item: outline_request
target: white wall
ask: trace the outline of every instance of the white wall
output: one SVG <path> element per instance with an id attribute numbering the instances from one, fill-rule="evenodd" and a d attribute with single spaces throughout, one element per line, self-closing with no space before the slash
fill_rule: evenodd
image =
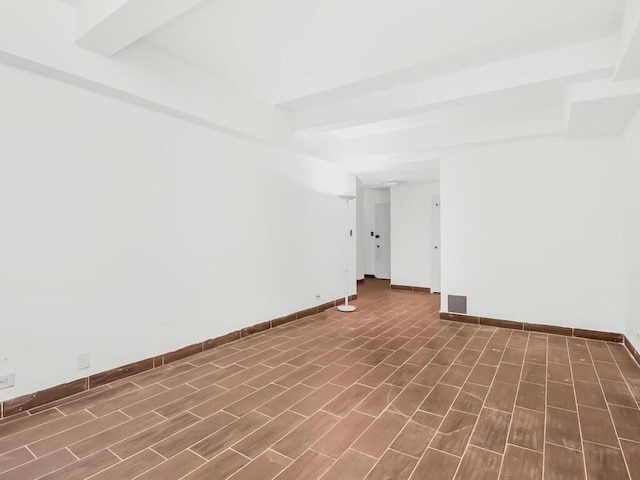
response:
<path id="1" fill-rule="evenodd" d="M 422 287 L 431 287 L 432 251 L 432 196 L 439 194 L 440 188 L 439 183 L 431 184 L 410 184 L 391 187 L 391 284 Z"/>
<path id="2" fill-rule="evenodd" d="M 640 110 L 627 128 L 624 138 L 627 149 L 623 170 L 624 193 L 623 202 L 625 250 L 626 316 L 625 330 L 628 338 L 640 351 L 640 185 Z"/>
<path id="3" fill-rule="evenodd" d="M 364 219 L 363 232 L 363 236 L 361 244 L 364 251 L 364 273 L 368 275 L 375 275 L 375 264 L 376 246 L 375 237 L 371 237 L 371 232 L 375 232 L 375 205 L 378 203 L 390 203 L 390 193 L 388 188 L 375 189 L 373 188 L 363 188 L 363 195 L 364 202 L 363 213 Z"/>
<path id="4" fill-rule="evenodd" d="M 324 162 L 260 146 L 58 81 L 0 64 L 0 317 L 3 326 L 0 347 L 0 373 L 16 372 L 16 387 L 0 391 L 1 401 L 169 351 L 339 297 L 344 294 L 344 202 L 334 194 L 355 190 L 354 179 Z M 77 370 L 78 354 L 89 351 L 92 364 L 90 370 Z M 355 255 L 349 289 L 355 293 Z"/>
<path id="5" fill-rule="evenodd" d="M 468 314 L 529 322 L 619 332 L 624 330 L 625 305 L 621 203 L 619 183 L 624 148 L 620 139 L 585 140 L 568 142 L 560 138 L 549 138 L 448 152 L 441 161 L 442 239 L 442 310 L 447 311 L 446 294 L 455 294 L 468 296 Z"/>
<path id="6" fill-rule="evenodd" d="M 356 179 L 356 193 L 357 197 L 355 201 L 356 209 L 356 233 L 357 237 L 356 260 L 356 278 L 359 280 L 364 279 L 365 271 L 365 247 L 366 243 L 365 228 L 364 207 L 365 203 L 364 194 L 365 189 L 362 183 L 359 179 Z"/>

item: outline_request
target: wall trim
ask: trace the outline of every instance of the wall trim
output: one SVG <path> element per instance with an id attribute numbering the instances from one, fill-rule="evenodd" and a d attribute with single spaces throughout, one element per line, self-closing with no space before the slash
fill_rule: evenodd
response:
<path id="1" fill-rule="evenodd" d="M 357 279 L 357 284 L 364 284 L 365 282 L 365 278 L 361 278 L 363 279 Z"/>
<path id="2" fill-rule="evenodd" d="M 251 335 L 297 320 L 319 313 L 344 303 L 344 297 L 321 305 L 292 313 L 288 315 L 237 330 L 222 336 L 210 339 L 150 358 L 145 359 L 126 365 L 115 368 L 29 394 L 0 402 L 0 419 L 10 417 L 47 404 L 82 392 L 100 387 L 106 384 L 129 376 L 160 367 L 195 354 L 200 353 Z M 350 301 L 358 299 L 358 294 L 348 296 Z"/>
<path id="3" fill-rule="evenodd" d="M 365 280 L 367 278 L 372 278 L 372 279 L 376 278 L 375 275 L 371 274 L 365 274 L 364 276 Z"/>
<path id="4" fill-rule="evenodd" d="M 394 289 L 412 291 L 428 293 L 431 293 L 431 289 L 428 287 L 423 287 L 411 286 L 401 285 L 391 284 L 389 288 Z"/>
<path id="5" fill-rule="evenodd" d="M 479 325 L 493 326 L 503 328 L 559 335 L 572 337 L 623 343 L 631 355 L 640 367 L 640 353 L 635 348 L 624 334 L 618 333 L 548 325 L 527 323 L 509 320 L 488 318 L 464 314 L 444 312 L 440 312 L 440 319 L 472 324 Z"/>

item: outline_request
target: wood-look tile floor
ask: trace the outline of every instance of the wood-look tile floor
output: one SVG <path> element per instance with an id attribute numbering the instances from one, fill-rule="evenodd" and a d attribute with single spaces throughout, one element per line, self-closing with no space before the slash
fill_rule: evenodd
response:
<path id="1" fill-rule="evenodd" d="M 0 479 L 139 479 L 143 480 L 288 479 L 543 479 L 640 479 L 640 370 L 622 345 L 595 341 L 456 323 L 438 320 L 439 296 L 390 289 L 383 281 L 369 280 L 360 289 L 356 313 L 344 314 L 334 309 L 52 404 L 0 422 Z"/>

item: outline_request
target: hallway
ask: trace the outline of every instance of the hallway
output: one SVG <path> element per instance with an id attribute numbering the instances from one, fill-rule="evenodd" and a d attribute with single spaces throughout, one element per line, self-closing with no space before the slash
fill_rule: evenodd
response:
<path id="1" fill-rule="evenodd" d="M 439 295 L 388 289 L 388 282 L 368 278 L 359 288 L 356 313 L 344 314 L 332 309 L 61 401 L 0 422 L 0 480 L 61 479 L 221 480 L 368 479 L 542 479 L 593 479 L 640 479 L 640 370 L 621 344 L 463 324 L 439 320 Z"/>

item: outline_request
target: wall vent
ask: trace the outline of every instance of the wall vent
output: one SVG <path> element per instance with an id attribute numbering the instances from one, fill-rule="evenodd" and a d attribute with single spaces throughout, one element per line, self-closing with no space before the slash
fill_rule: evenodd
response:
<path id="1" fill-rule="evenodd" d="M 448 310 L 450 313 L 454 313 L 467 314 L 467 296 L 452 295 L 448 295 Z"/>

